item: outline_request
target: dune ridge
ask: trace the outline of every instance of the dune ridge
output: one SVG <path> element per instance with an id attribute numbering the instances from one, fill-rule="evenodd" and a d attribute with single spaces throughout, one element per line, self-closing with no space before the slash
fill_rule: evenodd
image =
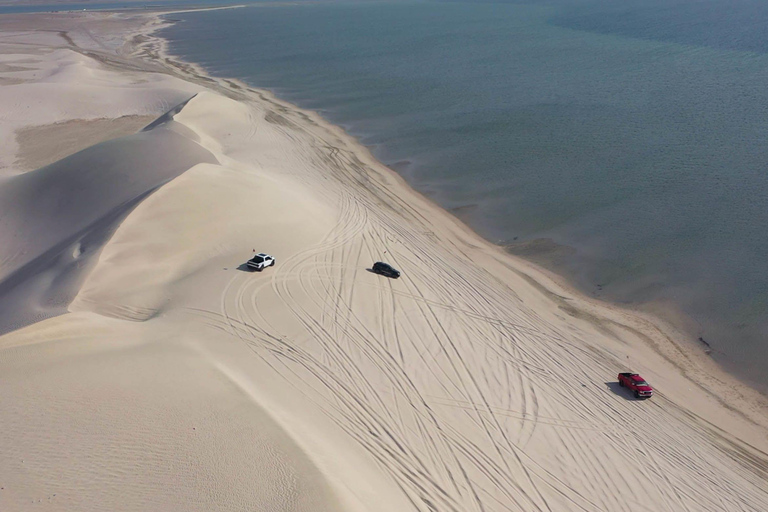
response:
<path id="1" fill-rule="evenodd" d="M 491 245 L 411 189 L 338 127 L 238 81 L 212 78 L 196 66 L 173 59 L 152 32 L 166 22 L 150 13 L 17 17 L 30 28 L 0 43 L 4 64 L 29 67 L 29 47 L 46 55 L 33 64 L 42 70 L 82 62 L 56 79 L 75 91 L 75 83 L 105 99 L 116 88 L 115 103 L 95 101 L 103 117 L 154 113 L 163 121 L 145 131 L 100 144 L 25 175 L 10 165 L 0 185 L 0 200 L 3 243 L 21 231 L 25 235 L 0 250 L 0 288 L 9 303 L 20 303 L 14 317 L 41 309 L 30 297 L 46 297 L 79 256 L 82 230 L 122 207 L 89 252 L 89 265 L 67 287 L 66 313 L 0 335 L 0 486 L 0 509 L 21 510 L 40 502 L 62 510 L 122 509 L 397 510 L 481 511 L 532 510 L 768 510 L 768 420 L 764 399 L 681 345 L 651 319 L 584 299 L 540 270 Z M 630 366 L 654 383 L 658 394 L 650 401 L 635 401 L 614 383 L 616 373 Z M 1 130 L 48 124 L 88 114 L 73 107 L 64 116 L 10 119 Z M 275 255 L 278 265 L 258 273 L 247 272 L 242 263 L 259 250 Z M 27 209 L 47 192 L 57 197 L 79 197 L 80 209 L 48 200 L 37 221 Z M 400 280 L 387 280 L 368 271 L 381 258 L 403 270 Z M 61 264 L 18 273 L 48 251 L 67 256 Z M 68 34 L 57 49 L 36 27 L 51 25 Z M 19 84 L 0 85 L 0 97 L 20 97 Z M 28 87 L 24 101 L 31 101 L 50 89 Z M 130 175 L 131 187 L 116 186 L 113 177 Z M 13 146 L 1 155 L 4 162 L 13 161 Z M 94 168 L 93 160 L 119 162 Z"/>

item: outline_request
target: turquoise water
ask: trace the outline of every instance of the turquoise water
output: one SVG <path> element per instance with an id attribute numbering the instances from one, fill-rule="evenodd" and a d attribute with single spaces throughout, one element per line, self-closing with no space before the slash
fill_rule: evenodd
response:
<path id="1" fill-rule="evenodd" d="M 241 9 L 172 15 L 181 21 L 161 34 L 171 40 L 171 52 L 202 65 L 213 75 L 239 78 L 306 108 L 315 109 L 371 147 L 377 157 L 400 172 L 416 188 L 459 215 L 488 240 L 517 247 L 539 238 L 567 248 L 530 256 L 555 268 L 588 294 L 621 303 L 661 303 L 689 314 L 696 335 L 706 338 L 720 363 L 758 384 L 768 385 L 763 369 L 768 353 L 768 155 L 765 148 L 768 120 L 768 2 L 622 0 L 519 2 L 385 2 L 272 4 Z"/>

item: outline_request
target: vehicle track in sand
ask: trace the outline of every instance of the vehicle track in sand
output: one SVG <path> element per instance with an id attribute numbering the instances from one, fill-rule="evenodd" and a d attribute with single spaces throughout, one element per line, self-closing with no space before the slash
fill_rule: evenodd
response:
<path id="1" fill-rule="evenodd" d="M 485 512 L 508 510 L 670 510 L 768 510 L 768 455 L 729 437 L 659 393 L 650 401 L 637 401 L 615 393 L 604 384 L 624 363 L 589 342 L 589 334 L 576 326 L 566 332 L 480 264 L 473 262 L 466 246 L 436 229 L 421 211 L 391 193 L 384 177 L 363 164 L 355 154 L 331 142 L 333 137 L 305 139 L 291 127 L 291 111 L 281 111 L 272 121 L 270 138 L 289 137 L 301 150 L 290 156 L 295 164 L 285 177 L 337 207 L 336 225 L 320 242 L 279 260 L 276 267 L 260 274 L 237 273 L 223 288 L 219 311 L 190 310 L 208 324 L 237 338 L 310 400 L 390 475 L 418 510 Z M 404 271 L 400 280 L 390 280 L 367 271 L 375 260 L 385 260 Z"/>

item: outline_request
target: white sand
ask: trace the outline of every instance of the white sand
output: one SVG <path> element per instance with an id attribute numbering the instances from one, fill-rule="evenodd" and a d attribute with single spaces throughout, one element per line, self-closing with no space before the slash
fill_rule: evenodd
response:
<path id="1" fill-rule="evenodd" d="M 15 105 L 0 121 L 1 134 L 25 133 L 19 143 L 2 146 L 0 197 L 0 327 L 27 326 L 0 336 L 0 510 L 32 510 L 34 505 L 56 510 L 436 510 L 443 511 L 562 510 L 768 510 L 768 415 L 764 398 L 734 381 L 650 319 L 584 299 L 540 271 L 490 245 L 409 188 L 354 141 L 319 118 L 238 83 L 201 77 L 195 67 L 168 61 L 166 74 L 136 60 L 164 58 L 162 43 L 149 37 L 140 15 L 21 16 L 2 21 L 0 105 Z M 54 123 L 91 133 L 73 120 L 115 119 L 116 135 L 136 116 L 157 115 L 197 93 L 181 110 L 146 132 L 101 144 L 42 169 L 24 173 L 18 155 L 56 142 Z M 615 383 L 616 373 L 629 368 L 642 373 L 658 390 L 653 400 L 636 401 Z M 242 267 L 255 250 L 274 254 L 278 265 L 258 274 Z M 366 271 L 375 260 L 387 260 L 404 272 L 398 281 Z M 138 33 L 133 61 L 123 38 Z M 69 37 L 50 36 L 52 27 Z"/>

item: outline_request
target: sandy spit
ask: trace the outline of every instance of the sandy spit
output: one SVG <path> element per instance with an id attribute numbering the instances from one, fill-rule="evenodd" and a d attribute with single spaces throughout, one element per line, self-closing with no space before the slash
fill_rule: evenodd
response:
<path id="1" fill-rule="evenodd" d="M 153 32 L 167 22 L 152 13 L 64 13 L 0 16 L 0 136 L 10 142 L 0 147 L 0 344 L 0 510 L 189 510 L 551 511 L 572 510 L 768 510 L 768 409 L 765 398 L 729 377 L 656 320 L 584 298 L 548 274 L 490 244 L 410 188 L 347 134 L 317 116 L 234 80 L 212 78 L 196 66 L 173 58 Z M 616 384 L 616 373 L 630 369 L 642 373 L 657 389 L 653 400 L 638 401 Z M 276 256 L 276 266 L 250 273 L 243 263 L 260 250 Z M 393 281 L 368 271 L 376 260 L 387 260 L 403 272 Z"/>

